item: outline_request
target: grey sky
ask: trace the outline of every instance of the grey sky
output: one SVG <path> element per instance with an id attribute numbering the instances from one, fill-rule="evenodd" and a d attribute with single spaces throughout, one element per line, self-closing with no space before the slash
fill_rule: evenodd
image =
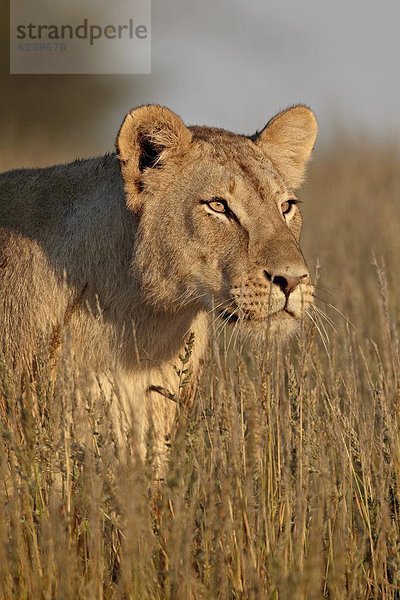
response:
<path id="1" fill-rule="evenodd" d="M 320 140 L 327 140 L 341 127 L 348 132 L 363 132 L 400 139 L 400 0 L 248 0 L 152 0 L 152 75 L 103 75 L 8 76 L 7 48 L 3 46 L 0 55 L 0 130 L 0 160 L 2 168 L 46 164 L 99 153 L 111 149 L 124 114 L 132 107 L 144 103 L 157 102 L 171 107 L 189 123 L 212 124 L 243 133 L 251 133 L 262 127 L 274 113 L 293 103 L 305 102 L 313 108 L 319 118 Z M 69 0 L 83 18 L 100 10 L 97 0 Z M 8 44 L 9 19 L 3 2 L 0 11 L 0 42 Z M 128 4 L 136 0 L 116 0 L 106 8 L 114 21 L 121 3 Z M 18 146 L 23 135 L 23 151 L 9 152 L 10 147 Z M 38 135 L 41 140 L 40 149 L 35 148 Z"/>
<path id="2" fill-rule="evenodd" d="M 171 106 L 189 122 L 217 124 L 236 131 L 250 132 L 280 108 L 299 101 L 309 104 L 318 114 L 323 136 L 327 136 L 338 122 L 357 129 L 366 128 L 379 135 L 400 133 L 400 2 L 396 0 L 373 1 L 369 0 L 332 1 L 314 0 L 252 0 L 248 2 L 236 0 L 153 0 L 153 73 L 149 76 L 134 76 L 112 111 L 112 121 L 114 129 L 128 105 L 156 101 Z"/>

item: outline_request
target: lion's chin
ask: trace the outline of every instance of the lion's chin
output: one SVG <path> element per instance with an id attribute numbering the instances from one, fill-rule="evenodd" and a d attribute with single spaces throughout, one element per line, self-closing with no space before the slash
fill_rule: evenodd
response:
<path id="1" fill-rule="evenodd" d="M 299 328 L 301 322 L 299 318 L 286 310 L 282 309 L 264 319 L 241 318 L 236 315 L 229 315 L 225 317 L 225 321 L 230 324 L 236 325 L 247 337 L 254 337 L 259 339 L 261 336 L 267 338 L 270 336 L 281 341 L 289 339 Z"/>

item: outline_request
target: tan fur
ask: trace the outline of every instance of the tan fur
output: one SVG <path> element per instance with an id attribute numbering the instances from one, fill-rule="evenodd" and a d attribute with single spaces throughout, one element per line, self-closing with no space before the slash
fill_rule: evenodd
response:
<path id="1" fill-rule="evenodd" d="M 142 449 L 149 421 L 153 422 L 160 449 L 174 419 L 176 404 L 150 389 L 160 385 L 175 393 L 178 381 L 172 366 L 176 365 L 190 331 L 196 333 L 192 364 L 195 377 L 207 344 L 212 309 L 225 318 L 238 319 L 241 327 L 257 331 L 264 329 L 283 336 L 292 333 L 312 300 L 313 290 L 299 245 L 301 214 L 296 206 L 286 219 L 281 212 L 281 204 L 291 198 L 300 184 L 316 137 L 316 119 L 308 108 L 299 105 L 275 116 L 261 133 L 250 138 L 209 127 L 186 127 L 178 116 L 162 106 L 143 106 L 126 115 L 117 139 L 117 154 L 47 169 L 15 171 L 0 175 L 0 326 L 3 333 L 3 351 L 18 375 L 24 367 L 32 372 L 40 344 L 48 339 L 51 360 L 62 353 L 65 341 L 76 360 L 82 362 L 107 385 L 113 376 L 118 385 L 126 424 L 137 423 Z M 208 201 L 214 198 L 224 198 L 233 214 L 228 216 L 214 212 Z M 289 296 L 282 291 L 282 278 L 300 279 Z"/>

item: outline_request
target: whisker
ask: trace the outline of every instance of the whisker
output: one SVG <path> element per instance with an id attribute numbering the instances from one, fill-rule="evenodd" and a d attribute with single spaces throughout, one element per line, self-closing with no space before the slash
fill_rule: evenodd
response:
<path id="1" fill-rule="evenodd" d="M 211 309 L 206 312 L 206 315 L 208 315 L 210 314 L 219 308 L 224 305 L 224 301 L 222 301 L 217 304 L 218 305 L 213 305 Z"/>
<path id="2" fill-rule="evenodd" d="M 229 307 L 219 313 L 215 314 L 210 325 L 210 330 L 214 333 L 212 334 L 216 334 L 221 325 L 220 320 L 222 319 L 223 322 L 223 318 L 227 311 Z M 215 325 L 218 321 L 218 325 L 215 329 Z"/>
<path id="3" fill-rule="evenodd" d="M 314 314 L 314 316 L 315 318 L 322 330 L 324 334 L 325 338 L 325 339 L 329 341 L 329 336 L 326 328 L 320 316 L 316 311 Z"/>
<path id="4" fill-rule="evenodd" d="M 229 316 L 225 317 L 226 314 L 228 309 L 225 309 L 225 310 L 215 316 L 214 320 L 212 322 L 211 327 L 214 335 L 217 335 L 218 332 L 224 324 L 226 319 L 229 319 Z M 219 324 L 215 327 L 216 322 L 217 323 Z"/>
<path id="5" fill-rule="evenodd" d="M 222 323 L 217 337 L 216 339 L 217 343 L 222 334 L 225 330 L 225 327 L 228 323 L 229 325 L 229 317 L 230 319 L 229 315 Z M 226 355 L 228 354 L 229 348 L 229 344 L 228 347 L 226 350 Z M 236 322 L 234 328 L 236 327 L 238 322 Z"/>
<path id="6" fill-rule="evenodd" d="M 314 297 L 318 300 L 323 303 L 330 308 L 338 313 L 356 332 L 357 328 L 347 316 L 343 313 L 336 307 L 330 303 L 323 300 L 317 296 L 313 294 L 313 298 Z"/>
<path id="7" fill-rule="evenodd" d="M 216 338 L 217 341 L 224 328 L 224 327 L 229 321 L 230 315 L 227 315 L 226 319 L 224 316 L 228 311 L 235 304 L 232 300 L 229 305 L 225 309 L 225 310 L 218 314 L 214 320 L 212 324 L 212 326 L 214 326 L 217 320 L 221 319 L 221 321 L 213 332 L 217 337 Z"/>
<path id="8" fill-rule="evenodd" d="M 314 310 L 319 316 L 325 320 L 336 334 L 338 333 L 331 318 L 318 307 L 316 305 L 312 305 L 311 304 L 310 309 Z"/>
<path id="9" fill-rule="evenodd" d="M 330 354 L 328 350 L 327 343 L 329 344 L 329 337 L 325 342 L 325 340 L 320 328 L 317 323 L 313 318 L 307 310 L 306 314 L 310 319 L 316 328 L 319 334 L 325 350 L 327 354 L 328 358 L 330 358 Z"/>
<path id="10" fill-rule="evenodd" d="M 230 316 L 232 315 L 227 315 L 227 317 L 222 320 L 221 324 L 217 327 L 216 332 L 217 333 L 218 331 L 218 335 L 217 340 L 218 340 L 222 333 L 226 325 L 229 324 Z M 225 312 L 221 314 L 223 314 L 228 311 L 223 311 Z"/>
<path id="11" fill-rule="evenodd" d="M 319 285 L 321 284 L 314 283 L 312 284 L 315 289 L 320 291 L 329 295 L 333 295 L 340 292 L 341 291 L 337 288 L 330 287 Z"/>
<path id="12" fill-rule="evenodd" d="M 229 340 L 228 345 L 226 352 L 228 355 L 230 347 L 235 331 L 238 327 L 239 321 L 237 321 L 234 326 Z"/>

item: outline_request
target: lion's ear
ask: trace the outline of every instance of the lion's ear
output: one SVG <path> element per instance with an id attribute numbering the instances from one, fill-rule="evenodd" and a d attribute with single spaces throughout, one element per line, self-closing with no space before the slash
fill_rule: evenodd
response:
<path id="1" fill-rule="evenodd" d="M 177 115 L 167 108 L 157 105 L 146 105 L 135 109 L 128 113 L 123 122 L 117 137 L 116 144 L 117 152 L 123 169 L 129 175 L 129 179 L 133 179 L 140 190 L 139 184 L 141 176 L 146 169 L 159 167 L 171 156 L 185 150 L 191 142 L 191 132 Z"/>
<path id="2" fill-rule="evenodd" d="M 300 186 L 304 179 L 306 166 L 316 141 L 317 133 L 317 121 L 312 111 L 304 105 L 297 105 L 279 113 L 269 121 L 263 130 L 255 135 L 252 139 L 274 163 L 280 173 L 290 186 L 294 189 Z"/>

